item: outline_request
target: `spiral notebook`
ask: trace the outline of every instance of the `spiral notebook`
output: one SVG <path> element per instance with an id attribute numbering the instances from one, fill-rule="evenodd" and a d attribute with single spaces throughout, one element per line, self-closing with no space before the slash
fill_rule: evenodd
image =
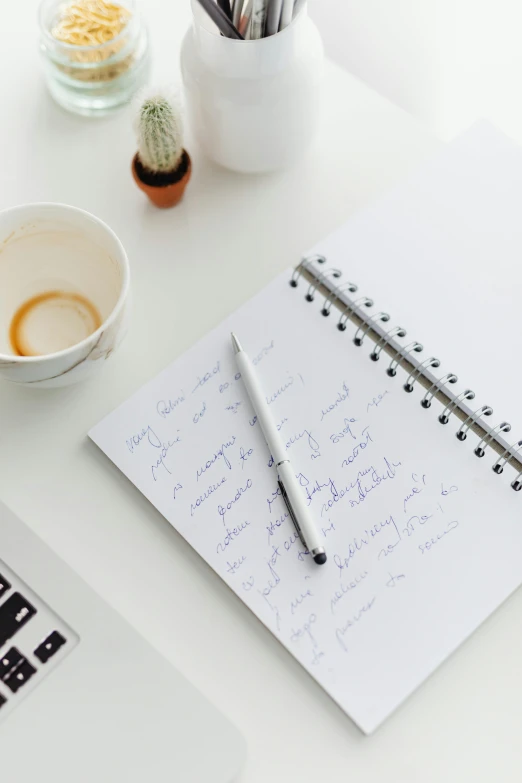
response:
<path id="1" fill-rule="evenodd" d="M 366 734 L 374 730 L 522 583 L 522 501 L 518 435 L 522 439 L 518 303 L 521 281 L 522 151 L 485 123 L 465 134 L 398 188 L 315 247 L 301 263 L 278 278 L 96 426 L 89 435 Z M 328 564 L 318 568 L 300 543 L 279 493 L 274 466 L 238 374 L 230 341 L 232 329 L 251 355 L 326 547 Z"/>

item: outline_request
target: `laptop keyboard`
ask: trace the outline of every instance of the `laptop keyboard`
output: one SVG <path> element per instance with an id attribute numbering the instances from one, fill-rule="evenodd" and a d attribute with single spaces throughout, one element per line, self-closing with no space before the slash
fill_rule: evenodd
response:
<path id="1" fill-rule="evenodd" d="M 8 567 L 6 563 L 0 560 L 0 721 L 53 669 L 57 666 L 79 641 L 78 635 Z"/>
<path id="2" fill-rule="evenodd" d="M 11 586 L 9 582 L 0 573 L 0 600 L 7 591 Z"/>
<path id="3" fill-rule="evenodd" d="M 37 610 L 19 593 L 15 591 L 0 607 L 0 647 L 11 638 L 35 615 Z"/>

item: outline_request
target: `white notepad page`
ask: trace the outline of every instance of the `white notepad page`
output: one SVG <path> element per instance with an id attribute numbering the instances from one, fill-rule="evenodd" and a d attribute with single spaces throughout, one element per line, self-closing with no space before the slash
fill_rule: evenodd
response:
<path id="1" fill-rule="evenodd" d="M 319 243 L 313 251 L 326 254 L 330 265 L 340 267 L 348 278 L 359 284 L 359 294 L 373 297 L 377 308 L 391 312 L 394 321 L 408 329 L 408 338 L 419 340 L 426 347 L 423 355 L 440 358 L 444 371 L 457 373 L 463 387 L 476 391 L 476 408 L 487 403 L 495 409 L 490 421 L 496 424 L 506 419 L 513 425 L 512 442 L 522 437 L 522 362 L 520 358 L 522 327 L 520 308 L 522 295 L 522 148 L 485 121 L 480 121 L 373 205 L 357 214 L 336 232 Z"/>
<path id="2" fill-rule="evenodd" d="M 420 389 L 409 395 L 402 390 L 403 375 L 391 378 L 351 341 L 353 326 L 339 333 L 332 318 L 320 317 L 317 302 L 305 302 L 306 284 L 289 287 L 290 269 L 95 427 L 89 435 L 220 576 L 365 733 L 370 733 L 522 582 L 521 496 L 500 483 L 484 460 L 478 460 L 450 431 L 438 424 L 434 410 L 426 411 L 419 405 Z M 253 358 L 278 425 L 329 554 L 326 566 L 316 566 L 301 546 L 277 489 L 275 470 L 237 371 L 229 337 L 232 329 Z"/>

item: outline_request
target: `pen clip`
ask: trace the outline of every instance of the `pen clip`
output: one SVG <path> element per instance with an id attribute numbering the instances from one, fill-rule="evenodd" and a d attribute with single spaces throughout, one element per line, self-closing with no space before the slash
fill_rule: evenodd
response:
<path id="1" fill-rule="evenodd" d="M 291 518 L 297 533 L 301 542 L 308 552 L 308 547 L 304 538 L 295 513 L 291 504 L 290 499 L 282 482 L 279 478 L 278 480 L 278 484 L 281 491 L 281 494 L 286 505 L 290 518 Z"/>

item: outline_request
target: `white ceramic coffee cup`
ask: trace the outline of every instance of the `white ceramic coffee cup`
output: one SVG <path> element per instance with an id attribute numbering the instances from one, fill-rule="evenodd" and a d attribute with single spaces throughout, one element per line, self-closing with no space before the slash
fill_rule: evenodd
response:
<path id="1" fill-rule="evenodd" d="M 12 208 L 0 212 L 0 377 L 13 382 L 38 387 L 55 387 L 71 384 L 83 379 L 108 358 L 119 344 L 126 332 L 128 313 L 130 280 L 128 259 L 120 240 L 105 223 L 83 210 L 61 204 L 37 203 Z"/>

